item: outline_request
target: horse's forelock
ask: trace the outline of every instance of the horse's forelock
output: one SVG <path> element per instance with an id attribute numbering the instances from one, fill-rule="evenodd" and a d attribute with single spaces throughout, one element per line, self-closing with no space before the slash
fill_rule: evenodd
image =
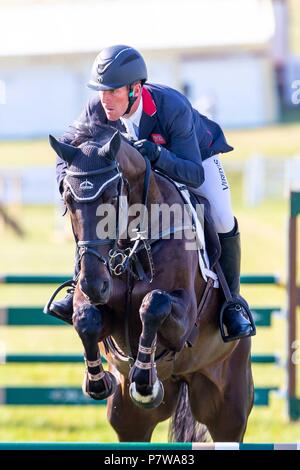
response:
<path id="1" fill-rule="evenodd" d="M 94 122 L 93 121 L 86 125 L 78 124 L 78 128 L 77 126 L 75 136 L 71 143 L 76 146 L 80 146 L 89 141 L 96 142 L 103 146 L 107 141 L 111 139 L 116 130 L 116 129 L 106 124 Z"/>
<path id="2" fill-rule="evenodd" d="M 99 149 L 105 145 L 113 136 L 116 132 L 116 128 L 110 126 L 102 123 L 91 122 L 88 126 L 79 126 L 75 138 L 71 144 L 78 147 L 82 150 L 76 159 L 75 165 L 80 167 L 85 166 L 84 159 L 93 155 L 95 157 Z M 121 134 L 121 149 L 123 146 L 124 152 L 119 152 L 120 158 L 123 154 L 125 161 L 129 158 L 135 160 L 139 154 L 137 150 L 132 147 L 125 135 Z M 95 165 L 98 166 L 99 162 L 96 158 L 93 158 Z M 125 163 L 124 161 L 119 163 Z"/>

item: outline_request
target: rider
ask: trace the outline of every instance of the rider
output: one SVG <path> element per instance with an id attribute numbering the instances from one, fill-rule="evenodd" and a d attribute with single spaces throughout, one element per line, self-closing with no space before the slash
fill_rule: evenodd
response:
<path id="1" fill-rule="evenodd" d="M 83 112 L 60 140 L 69 144 L 75 139 L 77 130 L 92 123 L 106 123 L 124 132 L 124 128 L 136 141 L 134 145 L 142 155 L 147 156 L 154 168 L 158 169 L 177 181 L 193 188 L 196 193 L 205 197 L 210 203 L 212 217 L 219 236 L 222 252 L 220 262 L 235 303 L 225 307 L 223 318 L 230 340 L 246 337 L 253 333 L 247 314 L 247 303 L 239 295 L 240 281 L 240 238 L 237 222 L 233 214 L 231 204 L 230 188 L 218 155 L 233 150 L 227 143 L 220 126 L 195 110 L 185 96 L 173 89 L 162 85 L 147 83 L 147 69 L 143 58 L 139 52 L 131 47 L 123 45 L 116 45 L 102 49 L 94 61 L 88 87 L 98 92 L 87 104 Z M 63 300 L 52 303 L 51 308 L 52 314 L 71 322 L 73 294 L 71 290 Z M 57 156 L 57 180 L 61 191 L 66 168 L 66 163 Z M 78 262 L 76 268 L 78 273 Z"/>

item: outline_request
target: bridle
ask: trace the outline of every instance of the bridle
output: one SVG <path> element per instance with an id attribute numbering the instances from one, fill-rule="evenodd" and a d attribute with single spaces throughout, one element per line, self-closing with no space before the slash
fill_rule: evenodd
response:
<path id="1" fill-rule="evenodd" d="M 123 194 L 125 186 L 129 195 L 130 193 L 130 187 L 126 178 L 124 177 L 117 161 L 115 161 L 107 167 L 97 170 L 82 172 L 74 172 L 66 169 L 66 174 L 75 177 L 85 177 L 103 174 L 116 170 L 117 172 L 115 176 L 109 180 L 110 184 L 105 183 L 95 196 L 85 199 L 78 197 L 74 192 L 70 184 L 66 181 L 66 190 L 70 190 L 72 198 L 79 203 L 84 203 L 93 202 L 101 197 L 104 186 L 106 190 L 115 179 L 119 178 L 118 189 L 118 194 L 116 232 L 116 239 L 110 239 L 79 240 L 77 243 L 79 258 L 79 267 L 83 257 L 88 254 L 94 256 L 107 267 L 111 275 L 119 276 L 129 269 L 130 262 L 135 253 L 144 247 L 148 256 L 151 275 L 149 282 L 152 282 L 154 271 L 150 245 L 144 235 L 145 231 L 144 222 L 145 217 L 142 215 L 142 220 L 139 226 L 135 231 L 136 235 L 129 240 L 134 245 L 123 250 L 118 247 L 119 230 L 120 224 L 119 217 L 120 199 Z M 144 179 L 142 202 L 142 207 L 146 208 L 150 181 L 151 167 L 149 160 L 145 157 L 146 169 Z M 109 250 L 108 257 L 99 254 L 95 247 L 103 246 L 110 245 L 113 247 Z M 64 192 L 64 200 L 66 200 Z"/>

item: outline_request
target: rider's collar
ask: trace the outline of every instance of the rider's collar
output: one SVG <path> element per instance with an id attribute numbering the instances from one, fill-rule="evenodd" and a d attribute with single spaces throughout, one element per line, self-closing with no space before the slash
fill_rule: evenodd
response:
<path id="1" fill-rule="evenodd" d="M 142 114 L 143 110 L 143 99 L 140 100 L 137 110 L 130 116 L 131 117 L 126 118 L 123 116 L 120 118 L 122 122 L 125 121 L 125 122 L 130 121 L 138 127 L 139 127 Z"/>
<path id="2" fill-rule="evenodd" d="M 149 90 L 144 86 L 142 90 L 143 110 L 144 113 L 152 117 L 153 116 L 156 114 L 157 110 L 157 108 L 152 96 Z"/>

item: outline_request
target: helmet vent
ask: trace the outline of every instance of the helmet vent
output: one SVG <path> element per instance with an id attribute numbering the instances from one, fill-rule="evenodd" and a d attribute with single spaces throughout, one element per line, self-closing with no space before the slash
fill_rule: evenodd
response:
<path id="1" fill-rule="evenodd" d="M 120 65 L 124 65 L 135 60 L 138 60 L 139 58 L 139 56 L 135 54 L 133 54 L 129 55 L 127 58 L 126 57 L 124 61 L 122 61 Z"/>
<path id="2" fill-rule="evenodd" d="M 98 64 L 97 66 L 97 70 L 100 75 L 103 71 L 104 71 L 107 66 L 107 64 Z"/>

